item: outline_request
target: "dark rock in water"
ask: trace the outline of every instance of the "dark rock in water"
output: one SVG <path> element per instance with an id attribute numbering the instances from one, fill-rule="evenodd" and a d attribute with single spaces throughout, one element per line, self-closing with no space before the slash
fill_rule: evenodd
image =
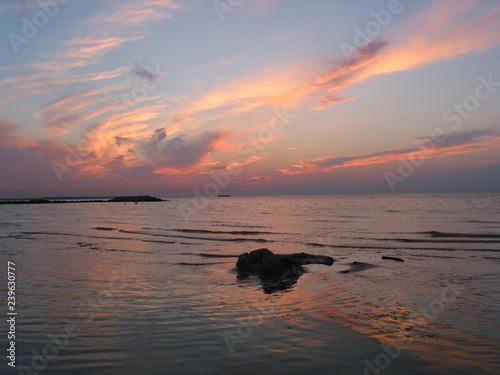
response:
<path id="1" fill-rule="evenodd" d="M 270 256 L 274 254 L 269 250 L 265 248 L 260 248 L 262 249 L 255 250 L 249 253 L 245 253 L 239 256 L 236 265 L 238 271 L 248 273 L 260 273 L 262 268 L 263 259 Z"/>
<path id="2" fill-rule="evenodd" d="M 334 259 L 332 257 L 328 256 L 314 255 L 305 253 L 301 252 L 303 253 L 296 253 L 288 255 L 288 256 L 297 261 L 301 263 L 301 265 L 314 264 L 322 264 L 330 266 L 334 263 Z"/>
<path id="3" fill-rule="evenodd" d="M 305 272 L 302 267 L 301 263 L 289 256 L 285 255 L 278 254 L 274 254 L 264 258 L 259 272 L 262 276 L 269 277 L 287 277 L 291 275 L 300 275 Z"/>
<path id="4" fill-rule="evenodd" d="M 334 259 L 328 256 L 319 256 L 305 253 L 287 254 L 275 254 L 271 251 L 265 248 L 261 248 L 239 256 L 236 265 L 238 272 L 258 274 L 264 276 L 276 276 L 280 277 L 284 275 L 301 275 L 304 271 L 301 265 L 312 264 L 322 264 L 329 265 L 333 264 Z"/>
<path id="5" fill-rule="evenodd" d="M 122 196 L 113 198 L 108 201 L 110 202 L 159 202 L 164 200 L 158 198 L 146 195 L 142 195 L 140 196 Z"/>
<path id="6" fill-rule="evenodd" d="M 292 287 L 306 270 L 302 266 L 308 264 L 320 264 L 331 265 L 334 261 L 333 257 L 326 256 L 319 256 L 305 253 L 285 254 L 275 254 L 271 251 L 265 248 L 261 248 L 239 256 L 236 265 L 239 277 L 243 279 L 247 277 L 251 274 L 255 274 L 259 276 L 265 293 L 273 293 L 280 290 L 284 290 Z"/>
<path id="7" fill-rule="evenodd" d="M 342 271 L 339 272 L 341 273 L 350 273 L 362 271 L 373 268 L 376 268 L 377 266 L 372 264 L 361 262 L 354 261 L 353 263 L 352 261 L 350 268 L 346 270 Z"/>
<path id="8" fill-rule="evenodd" d="M 225 258 L 234 257 L 238 257 L 238 255 L 233 255 L 215 254 L 203 253 L 199 253 L 199 255 L 203 257 L 214 258 Z"/>
<path id="9" fill-rule="evenodd" d="M 47 199 L 33 199 L 28 202 L 29 203 L 35 203 L 39 204 L 40 203 L 52 203 Z"/>
<path id="10" fill-rule="evenodd" d="M 404 260 L 400 258 L 396 257 L 388 256 L 382 256 L 382 259 L 385 260 L 392 260 L 400 262 L 404 262 Z"/>

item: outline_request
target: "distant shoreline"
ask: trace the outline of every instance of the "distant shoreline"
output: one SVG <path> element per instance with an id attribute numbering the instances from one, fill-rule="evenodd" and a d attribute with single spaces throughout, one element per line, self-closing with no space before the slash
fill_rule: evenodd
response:
<path id="1" fill-rule="evenodd" d="M 0 201 L 0 204 L 50 204 L 73 203 L 97 203 L 120 202 L 129 203 L 148 202 L 169 202 L 166 200 L 146 195 L 140 196 L 122 196 L 116 197 L 109 199 L 80 199 L 76 200 L 58 199 L 37 199 L 15 200 Z"/>

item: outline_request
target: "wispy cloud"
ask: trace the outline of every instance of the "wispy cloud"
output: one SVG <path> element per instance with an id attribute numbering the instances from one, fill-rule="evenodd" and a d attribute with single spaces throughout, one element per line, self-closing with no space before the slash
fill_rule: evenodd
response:
<path id="1" fill-rule="evenodd" d="M 132 41 L 140 39 L 140 37 L 136 36 L 123 37 L 121 36 L 108 36 L 106 37 L 93 37 L 79 38 L 70 40 L 65 43 L 68 47 L 59 52 L 57 56 L 59 61 L 63 59 L 69 60 L 69 62 L 81 60 L 82 61 L 95 62 L 99 61 L 98 58 L 119 47 L 123 44 Z M 63 69 L 67 67 L 63 65 Z"/>
<path id="2" fill-rule="evenodd" d="M 129 67 L 123 67 L 110 71 L 95 71 L 91 73 L 76 73 L 77 69 L 102 62 L 105 56 L 110 52 L 119 48 L 124 44 L 148 37 L 147 28 L 153 23 L 165 19 L 171 19 L 174 11 L 184 9 L 183 1 L 169 0 L 147 0 L 142 2 L 132 1 L 120 2 L 106 9 L 98 16 L 92 16 L 79 24 L 75 25 L 73 35 L 69 34 L 67 40 L 60 42 L 54 50 L 44 51 L 42 56 L 33 61 L 23 65 L 10 67 L 12 71 L 20 71 L 20 73 L 0 81 L 0 103 L 12 102 L 29 96 L 59 92 L 63 85 L 75 84 L 114 78 L 124 73 Z M 0 11 L 7 12 L 17 12 L 23 9 L 32 9 L 40 6 L 36 1 L 25 1 L 17 5 L 1 6 Z M 134 24 L 133 33 L 130 28 L 130 24 Z M 138 66 L 134 72 L 139 74 Z"/>
<path id="3" fill-rule="evenodd" d="M 183 9 L 182 1 L 170 0 L 146 0 L 144 1 L 130 1 L 118 2 L 100 14 L 88 18 L 83 24 L 82 29 L 86 30 L 83 37 L 72 38 L 63 43 L 58 50 L 58 52 L 42 65 L 38 64 L 38 67 L 60 71 L 68 70 L 101 62 L 104 56 L 111 51 L 120 48 L 123 44 L 143 39 L 149 36 L 147 29 L 153 23 L 166 19 L 172 19 L 174 11 Z"/>
<path id="4" fill-rule="evenodd" d="M 212 89 L 199 100 L 192 100 L 186 104 L 182 117 L 193 119 L 207 111 L 211 111 L 209 120 L 213 120 L 218 112 L 220 117 L 247 112 L 264 105 L 304 106 L 316 110 L 354 98 L 341 94 L 352 85 L 366 80 L 377 75 L 412 69 L 427 64 L 490 48 L 500 43 L 500 10 L 486 7 L 479 8 L 476 1 L 463 0 L 458 2 L 445 1 L 446 4 L 433 4 L 408 22 L 413 26 L 396 30 L 397 36 L 393 41 L 377 39 L 359 47 L 350 57 L 341 59 L 324 73 L 318 74 L 311 80 L 306 71 L 312 67 L 296 64 L 290 68 L 278 67 L 251 77 L 246 77 Z M 479 12 L 476 18 L 464 17 L 472 11 Z M 410 30 L 420 30 L 417 35 Z"/>
<path id="5" fill-rule="evenodd" d="M 375 75 L 407 70 L 431 63 L 491 48 L 500 44 L 500 10 L 493 3 L 489 6 L 483 2 L 466 0 L 456 1 L 447 0 L 436 2 L 416 16 L 403 29 L 395 30 L 398 37 L 387 49 L 383 56 L 363 72 L 365 78 Z M 418 30 L 418 32 L 408 34 L 407 30 Z M 478 14 L 474 18 L 467 17 L 472 13 Z"/>
<path id="6" fill-rule="evenodd" d="M 110 71 L 83 73 L 74 73 L 66 72 L 62 73 L 50 71 L 38 70 L 25 72 L 13 77 L 8 78 L 0 81 L 0 102 L 11 102 L 28 96 L 37 95 L 44 93 L 56 93 L 62 90 L 65 86 L 82 82 L 96 82 L 116 78 L 128 71 L 131 67 L 121 67 Z M 105 86 L 102 92 L 106 92 Z"/>
<path id="7" fill-rule="evenodd" d="M 489 150 L 494 142 L 498 142 L 500 132 L 498 128 L 492 128 L 490 129 L 477 129 L 448 135 L 444 142 L 437 143 L 432 139 L 428 137 L 422 137 L 415 140 L 420 144 L 433 144 L 432 150 L 423 152 L 421 147 L 410 148 L 377 152 L 369 155 L 340 157 L 326 156 L 308 159 L 297 163 L 288 168 L 276 169 L 283 174 L 290 175 L 296 175 L 327 172 L 335 168 L 362 166 L 385 163 L 398 160 L 411 158 L 418 154 L 417 159 L 426 159 L 461 154 L 465 154 Z"/>
<path id="8" fill-rule="evenodd" d="M 235 182 L 237 192 L 238 191 L 245 191 L 266 188 L 281 185 L 284 183 L 279 181 L 272 175 L 260 175 L 246 178 L 237 178 Z M 242 187 L 238 187 L 238 185 L 243 185 Z"/>
<path id="9" fill-rule="evenodd" d="M 359 72 L 373 62 L 377 57 L 381 56 L 381 51 L 387 46 L 388 42 L 380 39 L 376 39 L 368 43 L 357 48 L 351 57 L 342 59 L 335 67 L 328 72 L 316 78 L 315 83 L 326 85 L 331 89 L 343 88 L 346 83 L 351 83 Z"/>
<path id="10" fill-rule="evenodd" d="M 200 174 L 208 173 L 212 171 L 225 170 L 229 170 L 239 168 L 243 166 L 255 163 L 262 160 L 266 158 L 262 155 L 255 155 L 245 159 L 239 158 L 237 160 L 233 160 L 229 162 L 219 165 L 221 163 L 215 163 L 218 164 L 212 167 L 211 167 L 209 171 L 200 172 L 202 173 Z"/>
<path id="11" fill-rule="evenodd" d="M 409 21 L 411 28 L 406 23 L 405 27 L 396 31 L 397 37 L 392 41 L 375 39 L 356 49 L 352 56 L 341 60 L 325 74 L 318 75 L 315 82 L 320 87 L 329 91 L 329 95 L 322 96 L 318 103 L 325 104 L 339 103 L 343 99 L 352 100 L 352 97 L 342 97 L 340 93 L 351 85 L 368 79 L 377 75 L 402 71 L 412 69 L 424 65 L 470 53 L 484 50 L 500 44 L 500 10 L 495 6 L 482 8 L 476 7 L 481 2 L 468 0 L 456 1 L 447 1 L 433 4 Z M 473 12 L 479 12 L 478 16 L 472 19 L 464 17 Z M 419 30 L 418 34 L 412 33 L 407 30 Z M 310 91 L 320 91 L 317 86 Z M 321 107 L 314 107 L 310 109 L 321 109 Z"/>
<path id="12" fill-rule="evenodd" d="M 172 19 L 174 11 L 183 9 L 183 1 L 171 0 L 145 0 L 141 1 L 130 0 L 119 2 L 109 11 L 96 17 L 92 18 L 91 23 L 102 26 L 106 29 L 119 29 L 123 28 L 130 29 L 131 24 L 135 27 L 148 25 L 153 22 L 157 22 L 166 19 Z"/>

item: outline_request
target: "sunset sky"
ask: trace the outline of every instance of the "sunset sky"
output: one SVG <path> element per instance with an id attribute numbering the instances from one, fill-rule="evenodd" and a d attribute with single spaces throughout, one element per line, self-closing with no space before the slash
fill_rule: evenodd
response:
<path id="1" fill-rule="evenodd" d="M 239 195 L 276 194 L 321 194 L 500 191 L 500 3 L 496 0 L 389 1 L 305 0 L 150 0 L 136 1 L 31 0 L 1 1 L 0 6 L 0 198 L 150 194 L 162 197 L 194 195 L 193 190 Z"/>

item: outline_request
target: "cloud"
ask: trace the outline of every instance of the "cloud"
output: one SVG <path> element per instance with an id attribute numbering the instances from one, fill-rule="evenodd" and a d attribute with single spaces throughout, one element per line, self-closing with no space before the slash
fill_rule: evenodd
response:
<path id="1" fill-rule="evenodd" d="M 340 88 L 346 83 L 352 80 L 352 76 L 358 71 L 369 64 L 375 59 L 381 55 L 381 51 L 388 45 L 388 42 L 380 39 L 375 39 L 366 44 L 359 47 L 355 50 L 351 57 L 342 59 L 335 67 L 325 74 L 316 78 L 315 83 L 320 84 L 327 84 L 335 88 L 339 87 Z"/>
<path id="2" fill-rule="evenodd" d="M 335 104 L 344 101 L 355 100 L 355 98 L 351 97 L 341 97 L 329 95 L 325 95 L 324 97 L 323 95 L 319 101 L 320 104 L 329 105 Z"/>
<path id="3" fill-rule="evenodd" d="M 52 93 L 56 93 L 62 91 L 66 86 L 83 82 L 87 82 L 99 83 L 99 81 L 112 79 L 118 77 L 127 71 L 130 67 L 122 67 L 109 71 L 90 73 L 74 73 L 58 71 L 59 67 L 54 70 L 49 66 L 32 68 L 18 75 L 0 81 L 0 103 L 6 103 L 15 101 L 29 96 Z M 55 106 L 60 105 L 65 101 L 84 97 L 109 92 L 111 87 L 115 90 L 120 87 L 114 86 L 109 87 L 104 86 L 99 89 L 89 91 L 81 94 L 66 94 L 58 100 L 54 100 L 41 108 L 37 111 L 39 113 L 47 109 L 51 105 Z M 125 87 L 122 83 L 121 88 Z"/>
<path id="4" fill-rule="evenodd" d="M 160 128 L 155 130 L 150 138 L 142 141 L 138 147 L 138 151 L 142 154 L 156 166 L 155 173 L 183 173 L 193 168 L 200 163 L 206 155 L 217 148 L 217 144 L 225 135 L 221 132 L 211 131 L 203 133 L 197 136 L 188 137 L 181 135 L 169 138 L 166 133 L 164 128 Z"/>
<path id="5" fill-rule="evenodd" d="M 165 128 L 159 128 L 154 131 L 152 137 L 151 144 L 155 146 L 166 138 L 166 135 Z"/>
<path id="6" fill-rule="evenodd" d="M 91 148 L 97 155 L 100 160 L 108 160 L 116 156 L 123 151 L 119 147 L 133 148 L 133 145 L 151 136 L 149 122 L 156 119 L 160 116 L 161 107 L 157 105 L 152 105 L 135 109 L 128 112 L 114 112 L 104 120 L 88 129 L 85 134 L 86 144 L 86 148 Z"/>
<path id="7" fill-rule="evenodd" d="M 500 44 L 500 10 L 495 5 L 477 1 L 464 0 L 458 1 L 446 0 L 433 3 L 403 26 L 405 28 L 395 30 L 396 40 L 380 58 L 364 72 L 364 77 L 407 70 L 438 61 L 488 49 Z M 418 30 L 418 33 L 409 33 L 405 30 Z M 478 15 L 472 18 L 469 16 L 474 13 Z"/>
<path id="8" fill-rule="evenodd" d="M 404 159 L 415 160 L 419 160 L 452 155 L 473 153 L 474 152 L 485 151 L 500 139 L 500 133 L 499 128 L 491 128 L 487 129 L 476 129 L 458 133 L 454 133 L 438 138 L 425 137 L 417 138 L 416 142 L 420 147 L 383 151 L 367 155 L 359 156 L 337 157 L 326 156 L 308 159 L 291 166 L 292 167 L 276 170 L 283 174 L 290 175 L 299 175 L 303 174 L 327 172 L 334 168 L 358 166 L 378 164 Z"/>
<path id="9" fill-rule="evenodd" d="M 37 68 L 51 69 L 57 71 L 64 71 L 94 64 L 102 61 L 102 57 L 111 51 L 120 48 L 123 44 L 147 38 L 149 34 L 145 29 L 153 23 L 166 19 L 172 19 L 173 11 L 182 9 L 181 3 L 174 0 L 155 0 L 133 1 L 116 2 L 115 5 L 99 14 L 88 18 L 80 27 L 86 30 L 86 36 L 70 39 L 60 45 L 57 53 L 47 61 L 37 64 Z"/>
<path id="10" fill-rule="evenodd" d="M 88 64 L 92 64 L 98 62 L 100 56 L 104 55 L 114 49 L 118 48 L 125 43 L 138 40 L 143 38 L 136 36 L 132 36 L 124 37 L 118 36 L 96 37 L 91 36 L 84 38 L 79 38 L 70 40 L 65 43 L 68 47 L 59 52 L 57 56 L 59 63 L 64 66 L 64 62 L 61 64 L 61 59 L 65 60 L 66 58 L 71 63 L 80 61 L 85 62 Z M 60 70 L 61 66 L 57 66 Z"/>
<path id="11" fill-rule="evenodd" d="M 136 63 L 133 68 L 132 71 L 133 76 L 139 79 L 140 81 L 151 82 L 157 81 L 157 82 L 162 80 L 162 74 L 158 72 L 154 72 L 151 68 L 141 64 Z"/>
<path id="12" fill-rule="evenodd" d="M 120 146 L 124 144 L 129 144 L 133 141 L 130 138 L 118 136 L 115 136 L 115 142 L 117 146 Z"/>
<path id="13" fill-rule="evenodd" d="M 355 49 L 351 56 L 343 59 L 325 74 L 317 76 L 314 83 L 320 86 L 315 88 L 311 86 L 310 92 L 320 91 L 320 88 L 328 90 L 330 94 L 322 97 L 318 102 L 322 104 L 331 104 L 339 102 L 335 100 L 341 92 L 353 84 L 364 81 L 376 75 L 391 73 L 412 69 L 424 65 L 470 53 L 484 50 L 500 44 L 500 12 L 499 8 L 485 6 L 479 2 L 470 0 L 454 1 L 447 0 L 442 2 L 434 3 L 409 21 L 410 25 L 405 24 L 404 28 L 396 30 L 397 37 L 390 42 L 382 39 L 375 39 Z M 471 20 L 470 12 L 477 12 L 478 16 Z M 408 32 L 408 30 L 419 30 L 418 34 Z M 311 109 L 322 109 L 313 106 Z"/>
<path id="14" fill-rule="evenodd" d="M 118 94 L 107 97 L 84 101 L 78 101 L 74 103 L 68 103 L 58 108 L 51 108 L 50 110 L 38 111 L 37 114 L 42 120 L 42 124 L 46 129 L 54 132 L 60 135 L 64 135 L 69 129 L 76 128 L 87 121 L 118 109 L 116 102 L 120 97 Z"/>
<path id="15" fill-rule="evenodd" d="M 326 106 L 355 98 L 335 95 L 348 83 L 348 75 L 354 75 L 355 65 L 362 65 L 362 58 L 367 65 L 369 52 L 361 52 L 349 61 L 354 65 L 349 69 L 346 62 L 342 61 L 337 68 L 315 79 L 309 78 L 307 71 L 310 67 L 303 64 L 290 64 L 285 67 L 281 66 L 275 67 L 222 84 L 204 93 L 200 96 L 186 101 L 184 105 L 172 114 L 172 119 L 180 120 L 183 128 L 197 128 L 208 122 L 218 121 L 243 114 L 249 113 L 264 106 L 271 106 L 300 107 L 306 102 L 311 100 Z M 377 42 L 377 46 L 383 43 Z M 363 46 L 360 50 L 366 50 Z"/>
<path id="16" fill-rule="evenodd" d="M 254 155 L 249 158 L 245 159 L 239 159 L 228 162 L 223 165 L 218 165 L 211 167 L 211 171 L 224 170 L 236 169 L 242 167 L 242 166 L 252 164 L 261 160 L 267 158 L 261 155 Z"/>
<path id="17" fill-rule="evenodd" d="M 140 2 L 134 1 L 117 2 L 97 16 L 93 15 L 81 24 L 75 25 L 74 30 L 82 30 L 83 36 L 71 37 L 67 40 L 59 43 L 54 50 L 45 52 L 37 61 L 14 67 L 23 72 L 17 75 L 1 81 L 0 102 L 12 102 L 33 95 L 46 94 L 59 91 L 63 85 L 114 78 L 123 73 L 125 68 L 119 68 L 114 71 L 77 74 L 73 70 L 102 62 L 106 54 L 121 47 L 123 44 L 143 39 L 150 35 L 146 30 L 152 23 L 172 18 L 172 13 L 183 8 L 180 1 L 168 0 L 146 0 Z M 38 2 L 25 0 L 21 5 L 1 6 L 0 12 L 9 12 L 39 7 Z M 136 68 L 135 73 L 147 78 L 155 78 L 153 73 L 147 77 L 145 69 Z"/>
<path id="18" fill-rule="evenodd" d="M 276 180 L 274 176 L 268 175 L 262 175 L 258 176 L 255 176 L 247 178 L 237 178 L 235 182 L 244 186 L 236 189 L 238 191 L 246 191 L 250 190 L 261 189 L 282 185 L 283 183 Z"/>
<path id="19" fill-rule="evenodd" d="M 144 0 L 140 1 L 130 0 L 118 2 L 111 10 L 96 17 L 92 18 L 91 23 L 100 27 L 104 27 L 105 31 L 114 30 L 122 28 L 129 30 L 132 24 L 136 28 L 139 26 L 146 26 L 153 22 L 157 22 L 166 19 L 172 19 L 174 11 L 182 9 L 181 1 L 171 0 Z"/>
<path id="20" fill-rule="evenodd" d="M 447 134 L 446 137 L 441 144 L 442 147 L 447 147 L 467 144 L 469 143 L 486 140 L 498 136 L 499 132 L 499 128 L 481 128 L 477 129 L 473 129 Z M 417 138 L 415 139 L 420 143 L 428 143 L 433 141 L 433 137 L 426 136 Z"/>
<path id="21" fill-rule="evenodd" d="M 330 105 L 355 98 L 341 94 L 350 86 L 378 75 L 402 71 L 415 68 L 427 64 L 490 48 L 500 43 L 500 11 L 493 6 L 485 6 L 479 2 L 467 0 L 457 1 L 446 1 L 434 3 L 408 21 L 403 28 L 392 31 L 396 36 L 390 41 L 382 39 L 375 39 L 355 49 L 351 55 L 339 61 L 325 73 L 319 74 L 311 81 L 307 76 L 305 65 L 297 64 L 286 68 L 282 66 L 214 88 L 200 99 L 187 103 L 181 114 L 192 120 L 202 114 L 209 121 L 254 110 L 264 105 L 284 105 L 296 107 L 309 100 L 322 106 L 305 106 L 310 109 L 319 110 Z M 202 124 L 204 120 L 192 121 L 194 128 Z M 470 12 L 479 14 L 471 21 Z M 418 35 L 407 30 L 419 30 Z M 206 111 L 210 111 L 210 118 L 207 115 Z M 385 38 L 391 33 L 390 28 Z"/>
<path id="22" fill-rule="evenodd" d="M 346 87 L 357 80 L 363 69 L 374 61 L 389 42 L 379 40 L 375 40 L 358 48 L 352 57 L 343 59 L 327 72 L 316 77 L 312 80 L 308 77 L 305 70 L 309 68 L 302 64 L 294 64 L 287 67 L 279 66 L 257 74 L 229 82 L 213 89 L 199 98 L 188 102 L 180 112 L 174 117 L 190 119 L 195 128 L 204 122 L 211 121 L 252 111 L 266 105 L 296 107 L 313 97 L 321 95 L 320 99 L 312 99 L 317 103 L 321 104 L 325 107 L 309 107 L 309 109 L 320 110 L 330 105 L 355 98 L 336 95 Z M 202 117 L 197 122 L 196 117 Z"/>

